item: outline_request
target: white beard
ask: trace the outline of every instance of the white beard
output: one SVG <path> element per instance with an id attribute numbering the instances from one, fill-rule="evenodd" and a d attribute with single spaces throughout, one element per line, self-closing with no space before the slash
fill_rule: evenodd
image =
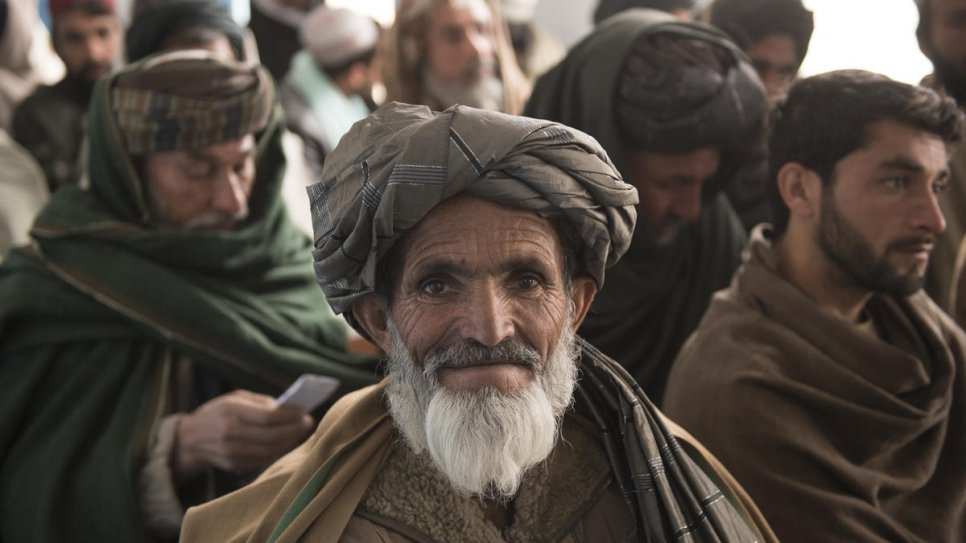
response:
<path id="1" fill-rule="evenodd" d="M 207 212 L 189 220 L 180 225 L 169 224 L 166 220 L 167 212 L 167 207 L 163 200 L 158 196 L 157 190 L 152 183 L 146 183 L 148 191 L 148 203 L 154 218 L 164 228 L 171 230 L 184 232 L 209 230 L 213 228 L 228 225 L 236 225 L 247 218 L 250 212 L 247 205 L 243 206 L 236 214 L 214 211 Z"/>
<path id="2" fill-rule="evenodd" d="M 440 80 L 427 70 L 423 70 L 423 81 L 424 89 L 427 95 L 439 103 L 443 109 L 459 104 L 491 111 L 503 111 L 505 106 L 503 84 L 500 78 L 492 75 L 484 77 L 472 83 L 452 82 L 444 82 Z"/>
<path id="3" fill-rule="evenodd" d="M 390 318 L 389 328 L 394 350 L 389 365 L 393 377 L 387 389 L 390 412 L 395 425 L 415 453 L 427 451 L 435 464 L 457 490 L 485 499 L 508 500 L 515 495 L 527 470 L 544 460 L 553 451 L 564 411 L 571 403 L 577 379 L 577 348 L 568 318 L 560 338 L 545 363 L 534 368 L 536 378 L 522 390 L 504 394 L 491 386 L 474 391 L 452 391 L 438 384 L 433 361 L 446 352 L 427 357 L 426 370 L 419 370 Z M 538 359 L 539 355 L 528 346 L 522 346 Z"/>

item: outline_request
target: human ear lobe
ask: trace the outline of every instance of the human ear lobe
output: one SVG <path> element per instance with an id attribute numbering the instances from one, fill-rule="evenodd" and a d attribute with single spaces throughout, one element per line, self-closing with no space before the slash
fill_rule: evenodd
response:
<path id="1" fill-rule="evenodd" d="M 784 202 L 789 209 L 790 215 L 802 217 L 811 217 L 815 215 L 820 206 L 821 194 L 821 179 L 814 171 L 796 162 L 790 162 L 781 167 L 777 175 L 778 188 Z"/>
<path id="2" fill-rule="evenodd" d="M 388 353 L 390 344 L 388 328 L 388 316 L 386 302 L 382 297 L 370 292 L 354 301 L 351 308 L 353 317 L 359 325 L 382 351 Z"/>
<path id="3" fill-rule="evenodd" d="M 576 331 L 584 319 L 596 295 L 597 289 L 597 285 L 595 280 L 588 276 L 580 276 L 573 279 L 571 287 L 571 301 L 573 309 L 572 321 L 571 325 L 572 331 Z"/>

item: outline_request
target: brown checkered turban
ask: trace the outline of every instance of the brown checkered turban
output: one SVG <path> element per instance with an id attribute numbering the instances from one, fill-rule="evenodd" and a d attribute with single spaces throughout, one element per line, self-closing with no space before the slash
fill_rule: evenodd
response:
<path id="1" fill-rule="evenodd" d="M 349 311 L 354 298 L 374 290 L 377 262 L 409 230 L 443 200 L 464 192 L 505 206 L 533 211 L 543 217 L 568 223 L 579 240 L 578 262 L 580 273 L 590 275 L 601 285 L 606 267 L 613 265 L 628 247 L 636 219 L 637 191 L 623 181 L 599 144 L 587 135 L 558 123 L 457 106 L 438 114 L 423 106 L 390 103 L 353 126 L 326 160 L 321 181 L 308 188 L 315 234 L 315 267 L 317 279 L 336 313 Z"/>
<path id="2" fill-rule="evenodd" d="M 126 147 L 130 155 L 186 149 L 194 150 L 259 132 L 268 124 L 275 98 L 275 90 L 270 78 L 264 68 L 218 58 L 198 51 L 178 51 L 152 57 L 144 61 L 136 68 L 118 77 L 111 92 L 111 107 L 124 138 Z"/>

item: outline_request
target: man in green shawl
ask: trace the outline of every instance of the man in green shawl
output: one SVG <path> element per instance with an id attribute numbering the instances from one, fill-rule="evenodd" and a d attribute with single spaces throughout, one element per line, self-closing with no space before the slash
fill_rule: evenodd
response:
<path id="1" fill-rule="evenodd" d="M 748 60 L 723 34 L 701 24 L 678 22 L 672 16 L 658 11 L 637 9 L 620 13 L 601 24 L 556 67 L 540 79 L 526 108 L 527 115 L 557 121 L 586 132 L 599 141 L 623 176 L 640 193 L 639 220 L 628 253 L 609 273 L 609 280 L 596 299 L 579 333 L 589 342 L 624 365 L 654 402 L 660 403 L 670 365 L 683 342 L 698 323 L 714 291 L 726 286 L 737 265 L 746 234 L 722 192 L 760 136 L 765 110 L 764 90 Z"/>
<path id="2" fill-rule="evenodd" d="M 966 536 L 966 334 L 921 290 L 929 255 L 945 224 L 938 200 L 951 179 L 946 145 L 961 139 L 964 118 L 953 101 L 928 90 L 864 71 L 846 70 L 806 78 L 792 86 L 770 129 L 770 191 L 775 223 L 757 226 L 730 288 L 716 294 L 703 321 L 682 350 L 669 378 L 665 408 L 723 459 L 760 506 L 783 542 L 866 542 L 961 543 Z"/>
<path id="3" fill-rule="evenodd" d="M 675 541 L 684 533 L 693 541 L 753 541 L 769 537 L 768 528 L 722 467 L 667 421 L 619 366 L 574 335 L 609 267 L 626 251 L 635 220 L 636 190 L 624 183 L 598 144 L 584 134 L 559 124 L 459 106 L 435 114 L 426 107 L 392 103 L 353 127 L 327 160 L 321 182 L 309 188 L 314 212 L 316 276 L 332 307 L 380 345 L 388 355 L 389 376 L 381 383 L 345 397 L 328 413 L 313 436 L 244 489 L 189 511 L 182 534 L 182 542 L 298 541 L 489 542 L 518 541 Z"/>
<path id="4" fill-rule="evenodd" d="M 273 398 L 302 373 L 330 374 L 349 390 L 374 381 L 371 364 L 345 353 L 345 331 L 314 286 L 308 240 L 292 226 L 278 194 L 284 165 L 280 140 L 283 124 L 271 81 L 264 70 L 195 51 L 155 56 L 98 82 L 88 123 L 90 191 L 65 186 L 40 214 L 32 230 L 32 245 L 14 251 L 0 270 L 0 537 L 5 541 L 139 541 L 176 538 L 184 508 L 238 486 L 301 441 L 312 427 L 312 419 L 299 409 L 276 406 Z"/>

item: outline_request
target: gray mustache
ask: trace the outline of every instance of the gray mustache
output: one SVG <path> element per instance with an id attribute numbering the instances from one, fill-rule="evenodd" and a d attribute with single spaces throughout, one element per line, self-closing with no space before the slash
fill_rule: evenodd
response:
<path id="1" fill-rule="evenodd" d="M 535 369 L 542 365 L 542 358 L 536 349 L 520 339 L 508 339 L 494 347 L 488 347 L 472 340 L 459 342 L 449 346 L 427 357 L 424 366 L 424 374 L 435 374 L 438 370 L 448 368 L 458 368 L 483 364 L 496 361 L 518 364 Z"/>

